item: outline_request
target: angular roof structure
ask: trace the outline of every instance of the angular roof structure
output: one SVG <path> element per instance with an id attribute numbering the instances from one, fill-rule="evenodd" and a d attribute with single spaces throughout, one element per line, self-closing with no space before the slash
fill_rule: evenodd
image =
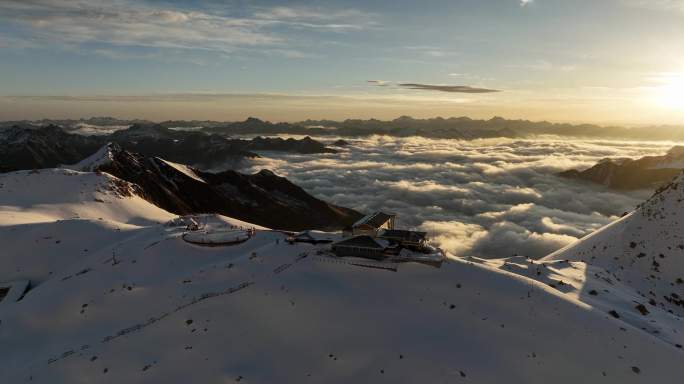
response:
<path id="1" fill-rule="evenodd" d="M 382 212 L 378 211 L 379 212 L 374 212 L 365 216 L 352 225 L 355 227 L 362 225 L 367 225 L 371 226 L 375 228 L 379 228 L 381 226 L 393 217 L 397 216 L 395 215 Z"/>
<path id="2" fill-rule="evenodd" d="M 337 242 L 332 245 L 337 246 L 342 246 L 353 247 L 368 248 L 385 249 L 386 247 L 385 241 L 379 241 L 369 236 L 365 235 L 360 235 L 362 236 L 357 236 Z"/>

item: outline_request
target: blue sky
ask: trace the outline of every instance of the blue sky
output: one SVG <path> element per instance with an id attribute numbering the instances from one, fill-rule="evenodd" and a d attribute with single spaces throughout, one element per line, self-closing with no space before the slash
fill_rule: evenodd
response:
<path id="1" fill-rule="evenodd" d="M 535 119 L 632 123 L 684 123 L 684 0 L 586 0 L 316 1 L 283 2 L 263 1 L 1 0 L 0 7 L 0 118 L 76 117 L 103 114 L 156 119 L 183 118 L 239 119 L 251 115 L 277 120 L 295 120 L 311 117 L 395 117 L 402 114 L 489 117 L 497 115 Z M 462 86 L 457 88 L 400 86 L 406 83 L 435 86 Z M 471 92 L 471 88 L 501 92 Z"/>

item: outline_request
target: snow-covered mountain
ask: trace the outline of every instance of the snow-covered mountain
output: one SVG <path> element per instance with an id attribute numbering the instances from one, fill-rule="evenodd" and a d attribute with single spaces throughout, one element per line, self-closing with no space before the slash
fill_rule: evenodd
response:
<path id="1" fill-rule="evenodd" d="M 58 126 L 52 125 L 45 127 L 13 126 L 0 132 L 0 171 L 7 171 L 56 167 L 61 164 L 69 164 L 77 162 L 90 155 L 109 142 L 115 142 L 126 149 L 151 156 L 160 156 L 178 162 L 206 167 L 221 166 L 236 164 L 246 158 L 258 156 L 254 153 L 241 149 L 232 141 L 217 135 L 209 135 L 198 132 L 180 132 L 157 126 L 135 126 L 106 135 L 90 136 L 68 133 Z"/>
<path id="2" fill-rule="evenodd" d="M 253 175 L 248 175 L 230 170 L 218 173 L 204 172 L 185 165 L 172 162 L 156 157 L 150 157 L 124 150 L 118 144 L 110 143 L 103 147 L 95 154 L 68 168 L 80 171 L 99 171 L 108 173 L 138 186 L 138 194 L 155 205 L 175 214 L 206 213 L 218 213 L 268 227 L 289 230 L 316 229 L 340 229 L 358 220 L 362 215 L 356 211 L 327 203 L 312 196 L 299 187 L 267 170 L 263 170 Z"/>
<path id="3" fill-rule="evenodd" d="M 682 378 L 684 353 L 678 346 L 682 338 L 682 308 L 674 299 L 681 296 L 682 253 L 678 218 L 684 213 L 679 179 L 632 214 L 580 242 L 537 262 L 518 257 L 504 260 L 450 259 L 439 268 L 417 263 L 393 264 L 332 256 L 327 246 L 285 242 L 286 234 L 224 216 L 204 215 L 177 217 L 140 198 L 135 185 L 106 173 L 58 169 L 0 174 L 0 280 L 8 290 L 0 305 L 0 383 L 231 383 L 465 382 L 486 383 L 676 383 Z M 242 228 L 257 228 L 253 235 L 232 245 L 206 246 L 186 241 L 198 224 L 206 235 L 229 237 Z M 89 164 L 111 164 L 117 155 L 107 148 L 79 166 L 86 170 Z M 177 171 L 198 183 L 208 181 L 206 175 L 180 166 Z M 160 168 L 162 160 L 148 160 Z"/>
<path id="4" fill-rule="evenodd" d="M 338 151 L 308 137 L 301 139 L 264 138 L 258 137 L 250 140 L 238 139 L 197 131 L 187 131 L 171 129 L 161 125 L 147 124 L 139 124 L 123 129 L 119 129 L 88 136 L 65 131 L 62 127 L 55 125 L 40 127 L 25 125 L 16 125 L 0 130 L 0 172 L 28 169 L 47 168 L 74 163 L 90 155 L 108 142 L 113 142 L 128 150 L 148 156 L 159 156 L 165 159 L 206 169 L 215 168 L 236 168 L 244 159 L 259 157 L 254 151 L 281 151 L 301 153 L 334 153 Z"/>
<path id="5" fill-rule="evenodd" d="M 57 126 L 51 125 L 42 128 L 21 126 L 14 126 L 0 131 L 0 172 L 25 169 L 43 168 L 63 163 L 73 163 L 96 151 L 102 144 L 98 138 L 68 134 Z"/>
<path id="6" fill-rule="evenodd" d="M 572 245 L 547 256 L 541 262 L 564 260 L 578 261 L 581 268 L 594 268 L 587 275 L 593 275 L 598 285 L 594 287 L 587 286 L 578 294 L 591 301 L 606 295 L 613 305 L 621 307 L 623 311 L 613 308 L 625 320 L 658 337 L 668 340 L 681 348 L 684 343 L 684 234 L 682 230 L 684 223 L 684 175 L 680 175 L 670 183 L 659 190 L 647 201 L 638 207 L 636 211 L 626 216 Z"/>
<path id="7" fill-rule="evenodd" d="M 639 159 L 604 159 L 588 169 L 582 170 L 570 170 L 562 172 L 558 175 L 566 178 L 583 180 L 604 185 L 610 188 L 625 190 L 656 188 L 668 182 L 684 169 L 684 146 L 674 146 L 663 156 L 646 156 Z"/>

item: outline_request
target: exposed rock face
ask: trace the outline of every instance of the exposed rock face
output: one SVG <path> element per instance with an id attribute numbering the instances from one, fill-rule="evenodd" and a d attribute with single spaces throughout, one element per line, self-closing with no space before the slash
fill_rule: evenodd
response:
<path id="1" fill-rule="evenodd" d="M 610 188 L 628 190 L 655 188 L 669 181 L 684 170 L 684 147 L 675 146 L 662 156 L 648 156 L 636 160 L 628 159 L 605 159 L 588 169 L 584 170 L 570 170 L 559 173 L 559 176 L 568 178 L 585 180 L 591 182 L 604 185 Z"/>
<path id="2" fill-rule="evenodd" d="M 97 138 L 67 134 L 60 127 L 53 125 L 41 128 L 14 126 L 0 131 L 0 171 L 5 172 L 14 170 L 53 167 L 59 164 L 75 162 L 96 151 L 103 143 Z"/>
<path id="3" fill-rule="evenodd" d="M 159 156 L 177 162 L 188 163 L 202 167 L 222 166 L 234 164 L 248 157 L 258 157 L 257 155 L 243 149 L 241 143 L 232 141 L 217 135 L 209 135 L 199 132 L 181 132 L 154 125 L 135 125 L 127 129 L 116 132 L 110 135 L 88 136 L 67 133 L 59 126 L 52 125 L 38 128 L 32 127 L 14 126 L 0 132 L 0 170 L 5 171 L 39 168 L 50 168 L 65 164 L 74 163 L 90 155 L 109 142 L 115 142 L 124 148 L 149 156 Z"/>
<path id="4" fill-rule="evenodd" d="M 300 140 L 292 138 L 285 139 L 281 138 L 265 138 L 260 136 L 248 141 L 243 141 L 246 149 L 253 151 L 258 151 L 262 150 L 269 151 L 280 151 L 295 152 L 304 154 L 325 153 L 337 153 L 337 150 L 330 148 L 308 136 Z"/>
<path id="5" fill-rule="evenodd" d="M 222 166 L 231 168 L 246 158 L 259 157 L 254 153 L 246 150 L 244 145 L 239 141 L 227 139 L 219 135 L 208 135 L 202 132 L 175 131 L 158 125 L 135 125 L 125 130 L 118 131 L 108 136 L 102 136 L 103 140 L 117 143 L 123 148 L 147 156 L 159 156 L 168 160 L 185 164 L 190 164 L 202 168 L 209 168 Z"/>
<path id="6" fill-rule="evenodd" d="M 230 170 L 218 173 L 203 172 L 183 165 L 170 162 L 157 157 L 149 157 L 124 150 L 118 144 L 110 144 L 96 155 L 74 166 L 77 170 L 106 172 L 137 185 L 141 196 L 161 208 L 177 214 L 204 213 L 218 213 L 271 228 L 291 230 L 314 229 L 339 229 L 356 221 L 361 215 L 356 211 L 326 203 L 310 195 L 301 188 L 267 170 L 263 170 L 253 175 L 248 175 Z"/>
<path id="7" fill-rule="evenodd" d="M 180 131 L 153 124 L 139 124 L 107 135 L 89 136 L 68 133 L 58 126 L 52 125 L 46 127 L 14 126 L 0 131 L 0 172 L 28 169 L 57 167 L 61 164 L 72 164 L 90 155 L 109 142 L 115 142 L 125 149 L 147 156 L 158 156 L 171 161 L 192 165 L 204 169 L 219 167 L 224 168 L 237 168 L 244 159 L 257 157 L 256 150 L 286 151 L 309 154 L 314 153 L 336 153 L 336 151 L 308 137 L 300 140 L 276 138 L 257 138 L 250 140 L 230 139 L 217 134 L 209 134 L 198 131 Z"/>

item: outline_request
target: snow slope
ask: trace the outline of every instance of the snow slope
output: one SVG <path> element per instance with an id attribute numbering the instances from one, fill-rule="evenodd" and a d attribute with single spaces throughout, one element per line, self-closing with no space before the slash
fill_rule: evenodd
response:
<path id="1" fill-rule="evenodd" d="M 113 151 L 115 151 L 114 145 L 112 143 L 108 143 L 108 144 L 101 147 L 98 151 L 75 164 L 71 165 L 64 165 L 61 167 L 65 168 L 85 172 L 93 172 L 97 170 L 100 166 L 111 163 L 114 159 L 114 155 Z"/>
<path id="2" fill-rule="evenodd" d="M 147 225 L 166 221 L 175 216 L 151 204 L 134 194 L 134 185 L 105 173 L 80 172 L 67 169 L 46 169 L 34 171 L 22 171 L 0 174 L 0 225 L 41 222 L 79 218 L 95 220 L 104 219 L 122 224 Z"/>
<path id="3" fill-rule="evenodd" d="M 680 346 L 684 345 L 684 234 L 682 230 L 684 211 L 684 175 L 680 175 L 632 213 L 577 242 L 544 258 L 542 262 L 565 260 L 576 261 L 583 265 L 591 265 L 594 270 L 587 274 L 590 279 L 603 282 L 605 292 L 588 294 L 592 288 L 586 286 L 579 295 L 594 301 L 602 297 L 613 305 L 615 311 L 627 321 L 655 335 Z"/>
<path id="4" fill-rule="evenodd" d="M 132 193 L 134 187 L 130 184 L 105 173 L 86 173 L 63 169 L 46 169 L 38 171 L 22 171 L 0 174 L 0 259 L 0 282 L 18 279 L 31 279 L 35 284 L 48 278 L 62 267 L 80 259 L 96 249 L 122 240 L 135 233 L 135 229 L 164 222 L 175 216 L 160 209 Z"/>
<path id="5" fill-rule="evenodd" d="M 15 173 L 1 178 L 0 201 L 7 205 L 0 208 L 0 244 L 21 244 L 0 254 L 0 280 L 37 279 L 22 301 L 0 304 L 0 383 L 233 383 L 400 383 L 590 383 L 676 383 L 684 373 L 684 353 L 667 338 L 658 337 L 581 299 L 581 294 L 549 281 L 559 275 L 582 277 L 581 264 L 546 259 L 544 268 L 520 258 L 495 261 L 452 259 L 438 268 L 416 263 L 392 265 L 396 272 L 378 268 L 382 264 L 337 258 L 327 252 L 327 246 L 285 242 L 287 234 L 258 227 L 251 239 L 235 245 L 206 247 L 183 241 L 190 218 L 176 219 L 129 196 L 107 192 L 111 176 L 54 169 L 37 174 Z M 221 216 L 204 215 L 193 220 L 211 228 L 248 227 L 252 225 Z M 56 194 L 39 190 L 38 185 L 55 185 Z M 17 192 L 22 186 L 32 193 L 22 197 Z M 64 248 L 55 248 L 56 235 L 63 241 Z M 108 204 L 117 206 L 114 211 L 101 208 Z M 535 267 L 551 271 L 536 274 Z M 28 264 L 21 257 L 32 257 Z"/>
<path id="6" fill-rule="evenodd" d="M 549 255 L 545 260 L 578 260 L 602 267 L 614 275 L 615 279 L 637 289 L 644 300 L 655 300 L 656 306 L 679 316 L 684 316 L 684 267 L 684 234 L 681 229 L 684 224 L 684 174 L 657 192 L 634 212 L 574 244 Z"/>

